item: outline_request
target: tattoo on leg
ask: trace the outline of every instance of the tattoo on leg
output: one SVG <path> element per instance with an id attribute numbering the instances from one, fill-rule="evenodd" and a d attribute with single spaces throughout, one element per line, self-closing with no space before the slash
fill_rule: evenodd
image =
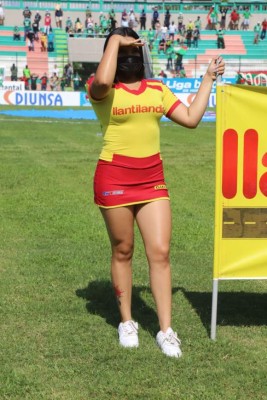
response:
<path id="1" fill-rule="evenodd" d="M 117 302 L 120 307 L 121 305 L 120 297 L 121 299 L 123 292 L 123 291 L 119 289 L 118 285 L 116 286 L 114 286 L 114 290 Z"/>

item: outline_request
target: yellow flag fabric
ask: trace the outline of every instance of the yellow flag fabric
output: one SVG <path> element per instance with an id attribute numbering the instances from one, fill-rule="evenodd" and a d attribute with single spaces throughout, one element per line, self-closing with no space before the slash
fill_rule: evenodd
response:
<path id="1" fill-rule="evenodd" d="M 267 88 L 238 85 L 218 85 L 216 96 L 216 180 L 215 213 L 214 266 L 214 279 L 248 279 L 267 278 Z"/>

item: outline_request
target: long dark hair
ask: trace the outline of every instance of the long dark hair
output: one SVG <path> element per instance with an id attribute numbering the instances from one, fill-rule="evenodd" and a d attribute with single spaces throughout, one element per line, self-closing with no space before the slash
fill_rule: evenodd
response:
<path id="1" fill-rule="evenodd" d="M 103 51 L 105 51 L 106 48 L 109 41 L 110 37 L 116 34 L 116 35 L 127 36 L 131 37 L 135 39 L 139 39 L 140 38 L 138 34 L 133 29 L 126 27 L 118 27 L 111 31 L 107 37 L 106 38 L 104 45 Z M 139 79 L 143 79 L 145 74 L 145 72 L 144 65 L 143 66 L 143 67 L 137 75 L 138 80 Z M 144 61 L 143 51 L 142 47 L 138 47 L 138 51 L 139 51 L 142 62 L 144 64 Z M 116 73 L 115 78 L 115 82 L 118 81 L 117 72 Z"/>

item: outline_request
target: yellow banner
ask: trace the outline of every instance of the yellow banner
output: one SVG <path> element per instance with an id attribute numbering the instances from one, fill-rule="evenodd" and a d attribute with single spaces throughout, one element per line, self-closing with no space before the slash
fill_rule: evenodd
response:
<path id="1" fill-rule="evenodd" d="M 218 85 L 216 96 L 216 173 L 214 266 L 214 278 L 221 279 L 248 279 L 267 278 L 267 88 L 237 85 Z"/>

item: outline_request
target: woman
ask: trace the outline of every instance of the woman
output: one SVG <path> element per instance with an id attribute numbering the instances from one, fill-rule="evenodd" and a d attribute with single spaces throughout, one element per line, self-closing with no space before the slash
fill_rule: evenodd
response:
<path id="1" fill-rule="evenodd" d="M 95 202 L 99 207 L 105 221 L 112 249 L 111 268 L 112 281 L 119 308 L 121 319 L 118 330 L 120 344 L 125 347 L 135 347 L 139 346 L 138 335 L 138 323 L 132 320 L 131 309 L 132 281 L 132 261 L 134 245 L 134 222 L 136 221 L 143 239 L 149 267 L 151 289 L 156 305 L 160 328 L 155 341 L 165 355 L 175 357 L 181 357 L 180 341 L 171 327 L 171 273 L 169 255 L 171 232 L 171 212 L 168 192 L 164 179 L 160 150 L 159 135 L 160 118 L 164 114 L 178 124 L 194 129 L 201 119 L 207 105 L 213 82 L 216 78 L 216 73 L 224 73 L 224 63 L 221 58 L 213 59 L 202 82 L 194 101 L 188 108 L 159 80 L 145 80 L 142 48 L 144 44 L 135 31 L 129 28 L 120 27 L 112 31 L 107 38 L 104 47 L 104 53 L 95 75 L 88 82 L 88 94 L 98 118 L 103 128 L 104 143 L 96 169 L 94 181 Z"/>
<path id="2" fill-rule="evenodd" d="M 81 22 L 79 18 L 77 18 L 75 22 L 75 33 L 82 33 L 82 31 L 83 27 Z"/>

